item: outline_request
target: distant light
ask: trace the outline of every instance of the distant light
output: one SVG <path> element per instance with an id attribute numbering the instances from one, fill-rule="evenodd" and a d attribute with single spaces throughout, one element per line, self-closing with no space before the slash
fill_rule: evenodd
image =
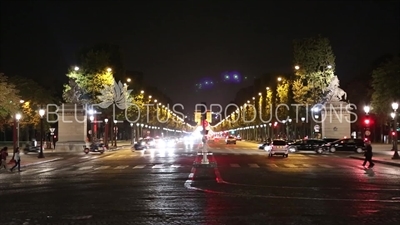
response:
<path id="1" fill-rule="evenodd" d="M 301 68 L 297 65 L 293 68 L 295 68 L 295 70 L 299 70 Z"/>
<path id="2" fill-rule="evenodd" d="M 131 82 L 131 78 L 127 78 L 127 82 Z"/>
<path id="3" fill-rule="evenodd" d="M 20 103 L 24 103 L 25 101 L 24 100 L 20 100 Z"/>
<path id="4" fill-rule="evenodd" d="M 79 69 L 79 67 L 75 66 L 74 69 L 76 71 L 80 70 Z"/>
<path id="5" fill-rule="evenodd" d="M 333 67 L 330 65 L 328 65 L 327 68 L 330 69 Z"/>
<path id="6" fill-rule="evenodd" d="M 111 68 L 107 68 L 107 72 L 111 72 L 113 70 Z"/>

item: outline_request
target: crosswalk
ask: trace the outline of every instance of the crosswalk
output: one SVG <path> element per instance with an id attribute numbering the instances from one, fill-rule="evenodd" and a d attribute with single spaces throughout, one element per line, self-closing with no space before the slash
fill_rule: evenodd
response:
<path id="1" fill-rule="evenodd" d="M 135 165 L 129 165 L 107 166 L 103 165 L 93 166 L 74 166 L 61 169 L 59 171 L 65 172 L 94 171 L 92 172 L 110 170 L 116 171 L 137 170 L 150 170 L 169 169 L 190 168 L 194 166 L 191 164 L 139 164 Z M 229 164 L 217 164 L 218 167 L 223 168 L 229 167 L 232 168 L 265 169 L 271 168 L 280 169 L 296 169 L 317 168 L 334 169 L 353 168 L 357 166 L 349 165 L 340 165 L 318 164 L 306 164 L 274 163 L 231 163 Z M 35 169 L 24 170 L 22 173 L 40 173 L 53 172 L 58 170 L 56 169 L 48 169 L 39 168 Z"/>

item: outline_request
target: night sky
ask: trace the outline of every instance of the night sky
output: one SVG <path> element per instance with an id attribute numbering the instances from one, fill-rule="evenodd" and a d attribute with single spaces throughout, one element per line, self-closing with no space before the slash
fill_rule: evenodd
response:
<path id="1" fill-rule="evenodd" d="M 152 1 L 147 1 L 17 1 L 1 1 L 1 63 L 0 71 L 9 76 L 18 75 L 33 78 L 47 86 L 55 86 L 61 90 L 67 68 L 76 64 L 75 53 L 82 47 L 107 42 L 119 45 L 124 55 L 126 69 L 144 72 L 145 82 L 165 92 L 173 101 L 182 103 L 188 108 L 202 101 L 225 104 L 232 100 L 239 89 L 252 84 L 254 78 L 265 73 L 291 72 L 293 67 L 292 56 L 292 39 L 310 37 L 320 34 L 330 39 L 336 58 L 336 71 L 342 83 L 366 69 L 373 60 L 387 53 L 398 53 L 400 36 L 399 1 L 260 1 L 202 1 L 198 0 L 176 1 Z M 244 79 L 240 82 L 222 83 L 220 78 L 225 72 L 238 74 Z M 212 87 L 199 89 L 194 85 L 205 80 L 213 81 Z"/>

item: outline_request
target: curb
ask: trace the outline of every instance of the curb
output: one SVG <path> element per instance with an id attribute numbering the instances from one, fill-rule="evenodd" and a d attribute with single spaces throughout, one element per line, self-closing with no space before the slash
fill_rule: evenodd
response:
<path id="1" fill-rule="evenodd" d="M 394 166 L 400 167 L 400 163 L 391 162 L 380 160 L 373 159 L 373 162 L 376 163 L 384 164 Z M 349 158 L 363 160 L 365 159 L 363 157 L 353 156 L 349 156 Z"/>
<path id="2" fill-rule="evenodd" d="M 54 159 L 42 161 L 28 164 L 22 165 L 21 164 L 21 168 L 24 168 L 25 167 L 37 165 L 51 162 L 56 161 L 63 159 L 64 158 L 60 157 L 58 158 L 54 158 Z"/>

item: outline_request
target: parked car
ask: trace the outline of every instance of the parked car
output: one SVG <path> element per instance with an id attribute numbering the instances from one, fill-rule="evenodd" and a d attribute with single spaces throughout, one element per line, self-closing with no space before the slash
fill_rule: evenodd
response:
<path id="1" fill-rule="evenodd" d="M 289 148 L 288 146 L 290 152 L 303 151 L 312 151 L 320 154 L 323 153 L 324 149 L 324 145 L 327 143 L 323 140 L 319 139 L 304 139 L 306 140 L 301 140 L 291 144 L 289 144 Z"/>
<path id="2" fill-rule="evenodd" d="M 281 155 L 284 157 L 288 157 L 289 151 L 287 142 L 283 140 L 273 140 L 271 144 L 265 146 L 265 150 L 269 152 L 269 155 L 267 156 L 271 157 L 274 155 Z"/>
<path id="3" fill-rule="evenodd" d="M 326 147 L 328 147 L 330 152 L 343 151 L 354 151 L 358 153 L 360 153 L 364 152 L 366 145 L 365 147 L 365 143 L 363 139 L 358 139 L 344 138 L 346 139 L 341 139 L 333 142 L 331 143 L 326 144 Z"/>
<path id="4" fill-rule="evenodd" d="M 236 138 L 233 136 L 228 136 L 225 141 L 227 145 L 228 144 L 236 144 Z"/>

